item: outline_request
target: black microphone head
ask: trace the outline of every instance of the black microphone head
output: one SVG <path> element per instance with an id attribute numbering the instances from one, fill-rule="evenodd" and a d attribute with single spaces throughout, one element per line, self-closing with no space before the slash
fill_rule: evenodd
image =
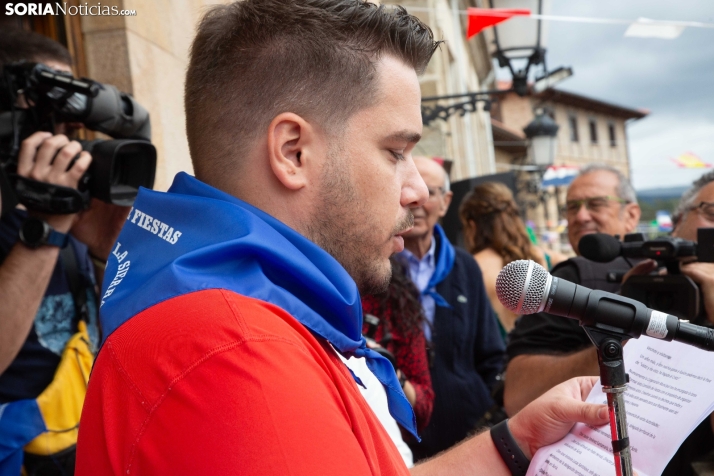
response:
<path id="1" fill-rule="evenodd" d="M 616 238 L 610 235 L 602 233 L 594 233 L 583 236 L 579 241 L 578 248 L 580 255 L 588 259 L 596 262 L 605 263 L 609 262 L 621 255 L 621 250 L 622 246 L 620 241 Z"/>
<path id="2" fill-rule="evenodd" d="M 516 260 L 505 266 L 498 275 L 496 283 L 496 293 L 500 302 L 508 309 L 518 314 L 532 314 L 543 310 L 552 278 L 550 274 L 541 266 L 533 261 L 527 260 Z"/>

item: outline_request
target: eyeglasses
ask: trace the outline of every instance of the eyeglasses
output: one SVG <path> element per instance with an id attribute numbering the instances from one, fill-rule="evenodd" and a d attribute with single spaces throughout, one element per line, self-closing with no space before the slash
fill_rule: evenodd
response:
<path id="1" fill-rule="evenodd" d="M 434 188 L 427 187 L 429 196 L 430 198 L 436 196 L 437 192 L 442 195 L 446 192 L 445 191 L 444 187 L 440 187 Z"/>
<path id="2" fill-rule="evenodd" d="M 576 215 L 584 204 L 589 212 L 597 213 L 602 211 L 609 207 L 609 202 L 616 202 L 622 204 L 630 203 L 626 200 L 618 197 L 610 196 L 603 196 L 599 197 L 593 197 L 584 199 L 567 201 L 564 209 L 565 215 Z"/>
<path id="3" fill-rule="evenodd" d="M 689 210 L 697 210 L 703 215 L 705 219 L 711 222 L 714 222 L 714 202 L 701 202 L 696 206 L 690 207 Z"/>

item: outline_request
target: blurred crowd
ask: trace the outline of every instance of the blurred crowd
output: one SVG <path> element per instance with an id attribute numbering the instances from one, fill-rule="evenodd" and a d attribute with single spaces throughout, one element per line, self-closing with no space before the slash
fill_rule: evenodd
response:
<path id="1" fill-rule="evenodd" d="M 415 229 L 405 236 L 405 250 L 393 259 L 401 262 L 412 282 L 411 299 L 419 298 L 422 305 L 421 326 L 411 340 L 393 339 L 386 347 L 402 354 L 401 346 L 409 346 L 413 355 L 426 355 L 429 362 L 433 394 L 422 394 L 429 405 L 418 402 L 420 423 L 424 436 L 422 443 L 409 442 L 417 459 L 431 456 L 465 438 L 469 433 L 514 414 L 552 387 L 575 376 L 599 375 L 597 351 L 577 320 L 542 313 L 520 316 L 504 306 L 496 295 L 496 278 L 504 266 L 515 260 L 532 260 L 545 267 L 555 276 L 594 289 L 618 293 L 623 281 L 608 280 L 608 274 L 619 271 L 621 277 L 667 272 L 652 260 L 631 260 L 621 257 L 606 263 L 598 263 L 580 256 L 578 245 L 582 237 L 593 232 L 621 237 L 634 232 L 639 221 L 640 211 L 634 190 L 628 179 L 616 169 L 605 165 L 593 164 L 583 168 L 568 188 L 564 212 L 568 225 L 568 237 L 576 256 L 567 259 L 534 242 L 522 219 L 522 213 L 510 189 L 504 183 L 488 182 L 475 186 L 458 206 L 467 251 L 456 248 L 449 254 L 450 246 L 437 222 L 451 204 L 448 175 L 436 161 L 426 158 L 415 158 L 429 189 L 429 202 L 415 212 Z M 697 241 L 697 228 L 714 227 L 714 173 L 708 172 L 696 181 L 683 196 L 675 215 L 673 237 Z M 683 444 L 663 474 L 670 475 L 693 474 L 692 462 L 706 457 L 714 448 L 712 421 L 702 423 Z M 698 323 L 709 326 L 714 324 L 714 264 L 691 262 L 681 264 L 680 272 L 691 278 L 702 290 L 704 309 Z M 365 310 L 385 319 L 379 326 L 383 335 L 399 325 L 398 303 L 387 309 L 377 309 L 369 304 L 385 297 L 365 296 Z M 443 272 L 444 264 L 451 259 L 462 266 L 447 264 L 453 271 Z M 404 270 L 398 267 L 394 279 L 402 282 Z M 409 369 L 409 363 L 397 361 L 397 368 Z M 475 300 L 481 304 L 468 308 Z M 408 381 L 414 374 L 404 373 Z"/>

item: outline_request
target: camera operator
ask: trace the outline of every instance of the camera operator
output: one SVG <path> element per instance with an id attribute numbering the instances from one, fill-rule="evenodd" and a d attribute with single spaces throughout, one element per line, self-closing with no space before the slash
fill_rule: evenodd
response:
<path id="1" fill-rule="evenodd" d="M 671 236 L 697 242 L 697 229 L 714 227 L 714 172 L 708 172 L 694 182 L 690 188 L 684 193 L 674 214 L 674 229 Z M 696 262 L 682 264 L 680 269 L 682 274 L 691 278 L 701 289 L 702 302 L 709 322 L 714 324 L 714 263 Z M 641 275 L 648 274 L 656 269 L 657 263 L 653 260 L 645 260 L 628 272 L 624 279 L 632 275 Z"/>
<path id="2" fill-rule="evenodd" d="M 21 207 L 6 212 L 0 222 L 0 372 L 0 404 L 36 398 L 47 428 L 65 430 L 77 424 L 85 389 L 78 393 L 67 381 L 60 364 L 63 351 L 78 330 L 93 344 L 89 349 L 97 345 L 99 339 L 97 293 L 111 248 L 128 214 L 129 207 L 120 207 L 92 199 L 89 209 L 76 214 L 39 214 Z M 83 151 L 80 143 L 69 138 L 75 132 L 76 124 L 58 123 L 54 135 L 49 132 L 35 132 L 23 141 L 18 157 L 17 174 L 35 181 L 77 189 L 80 179 L 88 169 L 92 159 L 90 153 Z M 66 48 L 50 39 L 35 33 L 17 30 L 0 33 L 0 66 L 21 61 L 38 62 L 56 70 L 71 73 L 71 58 Z M 74 467 L 74 443 L 52 455 L 31 453 L 29 445 L 24 453 L 25 468 L 28 474 L 72 474 Z M 73 411 L 67 411 L 68 402 L 77 402 Z M 44 404 L 56 409 L 55 414 L 47 411 Z M 44 230 L 40 237 L 29 231 Z M 54 404 L 51 400 L 62 399 L 62 405 Z M 4 437 L 0 425 L 0 441 Z M 76 443 L 76 427 L 73 432 Z"/>
<path id="3" fill-rule="evenodd" d="M 674 213 L 674 228 L 671 236 L 697 242 L 697 232 L 699 228 L 714 228 L 714 172 L 708 172 L 695 181 L 692 185 L 683 195 Z M 714 263 L 698 262 L 689 262 L 680 266 L 680 273 L 689 277 L 698 285 L 701 290 L 702 301 L 708 322 L 714 325 Z M 710 417 L 711 432 L 703 422 L 687 440 L 687 452 L 685 456 L 686 460 L 700 459 L 704 455 L 714 449 L 714 439 L 711 434 L 714 429 L 714 412 Z M 623 282 L 635 275 L 646 275 L 656 270 L 658 265 L 655 260 L 648 259 L 641 262 L 633 267 L 623 278 Z M 702 243 L 701 245 L 711 245 Z"/>
<path id="4" fill-rule="evenodd" d="M 508 348 L 510 361 L 507 368 L 504 401 L 508 413 L 514 415 L 526 404 L 552 386 L 572 376 L 599 375 L 596 350 L 576 320 L 542 313 L 522 316 L 510 336 Z M 584 168 L 568 189 L 566 207 L 568 222 L 568 235 L 572 246 L 579 255 L 578 243 L 584 235 L 595 232 L 623 236 L 634 231 L 641 214 L 634 190 L 625 176 L 610 167 L 597 164 Z M 595 289 L 618 293 L 621 284 L 607 281 L 606 276 L 611 271 L 627 271 L 626 278 L 634 273 L 647 274 L 655 268 L 655 263 L 636 265 L 633 269 L 621 256 L 609 263 L 597 263 L 578 256 L 561 264 L 552 271 L 555 276 Z M 694 474 L 691 462 L 710 450 L 714 437 L 707 423 L 698 426 L 682 445 L 663 472 L 664 476 L 686 476 Z M 690 201 L 682 209 L 682 226 L 694 219 L 699 220 L 704 216 L 700 211 L 691 211 L 692 206 L 698 206 L 701 200 L 714 199 L 714 185 L 711 194 Z M 696 226 L 690 234 L 677 236 L 689 239 L 696 238 Z M 684 227 L 677 226 L 676 232 L 684 233 Z M 684 197 L 699 195 L 697 191 Z M 682 272 L 692 268 L 682 266 Z"/>
<path id="5" fill-rule="evenodd" d="M 510 334 L 508 348 L 509 359 L 505 384 L 504 403 L 507 413 L 512 415 L 553 386 L 573 376 L 598 375 L 597 353 L 589 338 L 575 320 L 543 313 L 523 316 L 517 320 L 514 329 Z M 603 266 L 581 257 L 578 245 L 581 238 L 590 233 L 625 234 L 634 231 L 641 214 L 634 190 L 628 179 L 615 168 L 598 164 L 591 164 L 580 171 L 567 190 L 565 213 L 568 223 L 568 237 L 571 245 L 578 256 L 562 263 L 553 269 L 554 276 L 591 288 L 616 293 L 620 285 L 606 281 L 606 275 L 612 269 L 626 271 L 631 268 L 623 258 Z"/>

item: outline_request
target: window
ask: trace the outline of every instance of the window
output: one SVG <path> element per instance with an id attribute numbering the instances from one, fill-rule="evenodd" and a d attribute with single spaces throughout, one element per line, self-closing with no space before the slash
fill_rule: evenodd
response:
<path id="1" fill-rule="evenodd" d="M 609 138 L 610 146 L 612 147 L 616 147 L 617 145 L 616 132 L 615 124 L 611 122 L 608 125 Z"/>
<path id="2" fill-rule="evenodd" d="M 82 31 L 80 15 L 59 15 L 55 16 L 49 15 L 38 15 L 18 16 L 0 16 L 0 32 L 12 28 L 19 28 L 35 32 L 48 37 L 64 45 L 69 51 L 74 61 L 73 68 L 76 77 L 88 77 L 85 53 L 84 40 Z M 70 5 L 78 5 L 77 0 L 66 2 Z"/>
<path id="3" fill-rule="evenodd" d="M 595 119 L 591 118 L 589 120 L 590 140 L 592 144 L 597 144 L 598 140 L 597 131 L 597 123 Z"/>
<path id="4" fill-rule="evenodd" d="M 577 118 L 575 114 L 570 114 L 568 117 L 568 121 L 570 132 L 570 140 L 573 142 L 579 142 L 578 129 Z"/>

